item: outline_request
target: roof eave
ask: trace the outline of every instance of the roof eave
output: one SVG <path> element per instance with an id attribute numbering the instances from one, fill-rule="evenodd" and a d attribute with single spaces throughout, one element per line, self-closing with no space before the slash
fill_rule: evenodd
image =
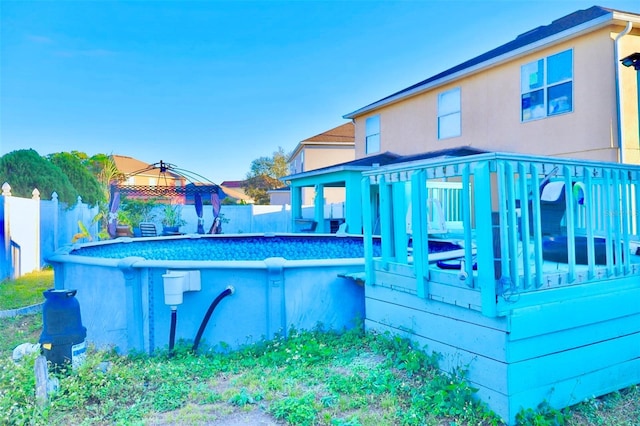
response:
<path id="1" fill-rule="evenodd" d="M 307 141 L 303 141 L 298 144 L 294 149 L 286 161 L 289 163 L 304 149 L 306 148 L 322 146 L 328 147 L 332 147 L 351 148 L 355 147 L 355 141 L 343 142 L 329 142 Z"/>
<path id="2" fill-rule="evenodd" d="M 349 171 L 358 172 L 362 172 L 370 169 L 375 166 L 339 166 L 319 169 L 286 176 L 280 178 L 280 180 L 284 182 L 294 180 L 303 179 L 316 176 L 339 172 Z"/>

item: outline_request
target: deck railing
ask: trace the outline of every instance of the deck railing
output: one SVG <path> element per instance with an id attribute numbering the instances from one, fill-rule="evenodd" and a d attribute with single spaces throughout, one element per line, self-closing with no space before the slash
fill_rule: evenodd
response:
<path id="1" fill-rule="evenodd" d="M 373 224 L 379 221 L 382 240 L 381 257 L 374 259 L 371 245 L 365 247 L 368 283 L 376 283 L 376 271 L 397 271 L 414 279 L 415 285 L 406 289 L 421 297 L 430 297 L 430 285 L 443 284 L 480 293 L 481 311 L 488 316 L 500 315 L 517 305 L 524 306 L 552 297 L 566 297 L 566 288 L 581 284 L 610 284 L 617 278 L 640 275 L 640 258 L 634 254 L 640 245 L 638 207 L 640 196 L 640 166 L 496 153 L 464 157 L 433 159 L 408 164 L 383 167 L 363 174 L 363 203 L 365 236 L 371 236 Z M 444 238 L 458 243 L 464 248 L 460 270 L 453 276 L 439 273 L 430 248 L 434 240 Z M 556 293 L 543 292 L 556 289 Z"/>

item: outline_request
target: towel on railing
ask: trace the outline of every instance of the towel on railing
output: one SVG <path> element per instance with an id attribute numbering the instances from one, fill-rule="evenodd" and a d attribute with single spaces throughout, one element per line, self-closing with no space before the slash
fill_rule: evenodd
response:
<path id="1" fill-rule="evenodd" d="M 442 204 L 439 199 L 432 198 L 428 198 L 427 201 L 429 217 L 428 226 L 428 233 L 446 233 L 447 229 L 446 220 L 444 210 Z"/>
<path id="2" fill-rule="evenodd" d="M 428 234 L 443 234 L 448 232 L 446 218 L 444 209 L 440 200 L 433 198 L 427 198 L 427 215 L 426 219 L 428 227 Z M 408 235 L 413 235 L 412 224 L 412 215 L 411 204 L 409 204 L 406 216 L 406 231 Z"/>
<path id="3" fill-rule="evenodd" d="M 558 181 L 554 182 L 550 182 L 544 186 L 541 196 L 541 201 L 552 202 L 556 202 L 560 200 L 564 191 L 564 182 Z"/>

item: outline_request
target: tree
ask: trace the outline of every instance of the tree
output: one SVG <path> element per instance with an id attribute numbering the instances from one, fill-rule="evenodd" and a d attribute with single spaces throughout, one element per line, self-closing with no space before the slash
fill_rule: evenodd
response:
<path id="1" fill-rule="evenodd" d="M 287 159 L 288 155 L 284 151 L 283 147 L 279 147 L 278 151 L 274 152 L 272 157 L 263 157 L 253 160 L 251 166 L 251 170 L 246 176 L 245 182 L 243 186 L 247 195 L 254 199 L 257 204 L 263 204 L 268 205 L 270 202 L 267 191 L 285 186 L 279 179 L 289 174 Z"/>
<path id="2" fill-rule="evenodd" d="M 50 154 L 47 159 L 57 166 L 66 174 L 76 191 L 76 193 L 82 197 L 83 202 L 93 206 L 98 205 L 106 201 L 104 192 L 97 179 L 89 170 L 86 165 L 87 155 L 73 150 L 71 153 L 65 152 Z M 83 165 L 83 158 L 85 162 Z"/>
<path id="3" fill-rule="evenodd" d="M 119 171 L 112 157 L 105 154 L 97 154 L 89 158 L 83 160 L 86 167 L 96 178 L 102 191 L 105 202 L 100 203 L 99 215 L 101 233 L 106 236 L 108 233 L 109 204 L 111 201 L 111 185 L 116 183 L 124 178 L 123 174 Z"/>
<path id="4" fill-rule="evenodd" d="M 88 169 L 98 180 L 105 194 L 105 198 L 108 199 L 110 195 L 110 188 L 112 183 L 116 183 L 124 178 L 123 174 L 118 169 L 112 157 L 105 154 L 96 154 L 86 160 L 85 164 Z"/>
<path id="5" fill-rule="evenodd" d="M 39 189 L 42 199 L 49 199 L 54 191 L 58 194 L 58 199 L 70 206 L 76 204 L 77 192 L 64 172 L 57 166 L 40 155 L 32 149 L 14 151 L 6 154 L 0 158 L 0 183 L 8 182 L 11 186 L 13 195 L 28 198 L 32 196 L 33 189 Z"/>
<path id="6" fill-rule="evenodd" d="M 150 222 L 155 220 L 154 208 L 159 204 L 156 198 L 140 199 L 123 197 L 121 201 L 120 208 L 121 214 L 118 219 L 118 224 L 125 224 L 130 226 L 133 228 L 138 228 L 141 222 Z"/>

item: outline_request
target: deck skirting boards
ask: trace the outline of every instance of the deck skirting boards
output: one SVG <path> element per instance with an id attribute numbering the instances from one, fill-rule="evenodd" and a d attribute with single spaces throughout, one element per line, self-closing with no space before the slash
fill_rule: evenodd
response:
<path id="1" fill-rule="evenodd" d="M 489 318 L 475 310 L 427 299 L 381 286 L 366 285 L 365 292 L 366 329 L 406 337 L 428 352 L 441 354 L 440 369 L 450 372 L 458 368 L 467 369 L 467 380 L 478 389 L 478 397 L 506 421 L 513 425 L 517 413 L 522 409 L 535 408 L 541 401 L 546 401 L 558 409 L 581 402 L 585 399 L 611 392 L 640 382 L 640 288 L 589 297 L 577 298 L 564 305 L 550 303 L 539 307 L 515 310 L 505 317 Z"/>

